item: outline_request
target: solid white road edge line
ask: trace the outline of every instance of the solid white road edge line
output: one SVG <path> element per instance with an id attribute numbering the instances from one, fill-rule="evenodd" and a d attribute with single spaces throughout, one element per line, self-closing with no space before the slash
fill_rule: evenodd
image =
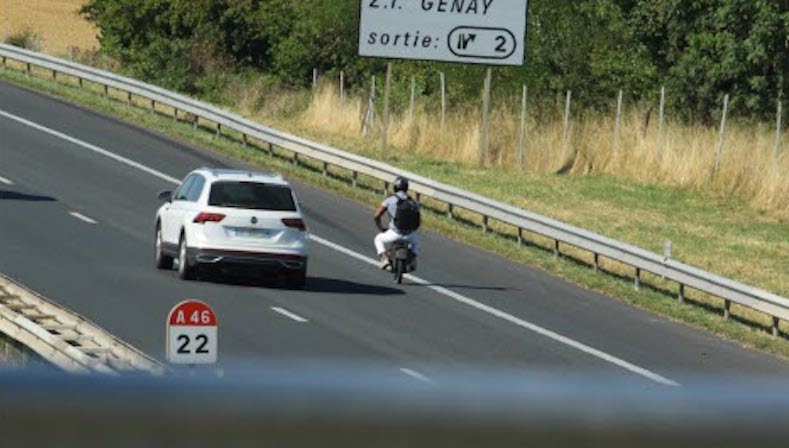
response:
<path id="1" fill-rule="evenodd" d="M 2 183 L 9 186 L 14 185 L 13 182 L 8 179 L 1 176 L 0 177 L 0 183 Z"/>
<path id="2" fill-rule="evenodd" d="M 679 386 L 680 384 L 658 374 L 547 329 L 509 314 L 490 306 L 486 305 L 442 287 L 434 285 L 427 281 L 409 274 L 405 277 L 414 282 L 425 286 L 440 294 L 494 316 L 595 357 L 658 383 L 669 386 Z M 154 169 L 101 148 L 17 116 L 0 110 L 0 115 L 7 118 L 110 158 L 126 165 L 148 173 L 158 178 L 174 184 L 181 183 L 178 179 L 167 175 Z M 310 235 L 311 240 L 363 262 L 378 267 L 378 261 L 314 235 Z"/>
<path id="3" fill-rule="evenodd" d="M 420 373 L 408 368 L 400 368 L 399 370 L 406 375 L 423 382 L 430 384 L 435 384 L 434 380 Z"/>
<path id="4" fill-rule="evenodd" d="M 84 222 L 91 224 L 97 224 L 97 221 L 94 220 L 88 217 L 77 212 L 69 212 L 69 215 Z"/>
<path id="5" fill-rule="evenodd" d="M 272 310 L 293 320 L 301 323 L 305 323 L 309 321 L 308 320 L 302 317 L 282 308 L 278 307 L 271 307 Z"/>
<path id="6" fill-rule="evenodd" d="M 436 286 L 425 280 L 410 274 L 406 274 L 405 278 L 415 283 L 422 285 L 456 301 L 472 307 L 558 342 L 576 349 L 661 384 L 672 386 L 679 386 L 680 384 L 672 380 L 589 346 L 537 325 L 519 318 L 493 307 L 484 304 L 440 286 Z M 314 235 L 310 235 L 311 240 L 378 268 L 378 262 L 372 258 L 363 255 Z"/>

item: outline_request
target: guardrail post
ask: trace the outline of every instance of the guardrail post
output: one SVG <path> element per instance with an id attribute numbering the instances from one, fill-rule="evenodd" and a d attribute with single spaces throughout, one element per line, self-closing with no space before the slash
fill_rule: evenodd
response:
<path id="1" fill-rule="evenodd" d="M 483 234 L 486 234 L 488 231 L 488 218 L 487 216 L 483 216 L 482 219 L 482 230 Z"/>
<path id="2" fill-rule="evenodd" d="M 416 193 L 416 198 L 417 202 L 421 202 L 421 193 L 416 192 L 418 193 Z"/>
<path id="3" fill-rule="evenodd" d="M 778 317 L 773 316 L 772 319 L 772 323 L 771 330 L 773 337 L 778 337 L 780 334 L 780 330 L 779 325 L 780 321 Z"/>
<path id="4" fill-rule="evenodd" d="M 685 302 L 685 285 L 683 284 L 679 284 L 678 300 L 680 304 Z"/>
<path id="5" fill-rule="evenodd" d="M 447 214 L 448 218 L 453 219 L 454 219 L 454 209 L 453 204 L 448 204 L 448 209 Z"/>
<path id="6" fill-rule="evenodd" d="M 193 129 L 196 130 L 198 128 L 199 124 L 199 116 L 195 115 L 194 118 L 193 125 Z"/>
<path id="7" fill-rule="evenodd" d="M 559 240 L 555 240 L 554 242 L 554 246 L 553 250 L 554 254 L 554 258 L 558 259 L 560 256 L 560 244 Z"/>
<path id="8" fill-rule="evenodd" d="M 594 252 L 593 259 L 593 270 L 594 272 L 598 272 L 599 270 L 599 254 L 595 253 Z"/>
<path id="9" fill-rule="evenodd" d="M 640 268 L 636 268 L 635 272 L 634 281 L 634 286 L 635 290 L 639 290 L 640 289 L 641 279 L 641 270 Z"/>
<path id="10" fill-rule="evenodd" d="M 298 157 L 298 153 L 297 152 L 293 152 L 292 160 L 292 164 L 294 165 L 298 165 L 299 161 Z"/>
<path id="11" fill-rule="evenodd" d="M 358 178 L 358 173 L 355 171 L 353 171 L 352 174 L 352 185 L 353 187 L 357 187 L 358 185 L 358 181 L 357 176 Z"/>
<path id="12" fill-rule="evenodd" d="M 522 228 L 518 228 L 517 231 L 517 244 L 520 246 L 522 246 L 524 242 L 523 234 L 523 230 Z"/>
<path id="13" fill-rule="evenodd" d="M 245 149 L 247 147 L 248 143 L 247 135 L 246 134 L 242 134 L 242 145 Z"/>
<path id="14" fill-rule="evenodd" d="M 178 109 L 176 108 L 174 108 L 174 112 L 173 117 L 175 122 L 178 122 Z"/>
<path id="15" fill-rule="evenodd" d="M 57 72 L 56 70 L 52 70 L 52 76 L 53 80 L 57 80 Z"/>
<path id="16" fill-rule="evenodd" d="M 267 152 L 270 157 L 273 157 L 274 155 L 274 151 L 273 144 L 269 142 L 267 146 Z"/>
<path id="17" fill-rule="evenodd" d="M 26 76 L 30 77 L 31 73 L 31 65 L 30 63 L 26 63 Z"/>
<path id="18" fill-rule="evenodd" d="M 155 107 L 156 103 L 155 100 L 151 100 L 150 103 L 150 113 L 153 114 L 155 113 Z"/>
<path id="19" fill-rule="evenodd" d="M 221 125 L 222 124 L 218 123 L 216 125 L 216 137 L 221 137 Z"/>
<path id="20" fill-rule="evenodd" d="M 322 173 L 324 177 L 328 177 L 329 173 L 329 166 L 327 162 L 323 162 L 323 166 Z"/>
<path id="21" fill-rule="evenodd" d="M 385 181 L 384 182 L 383 194 L 385 197 L 388 193 L 389 189 L 389 182 Z"/>
<path id="22" fill-rule="evenodd" d="M 81 78 L 78 78 L 78 82 L 80 90 L 81 88 L 82 90 L 84 86 L 83 85 L 83 78 L 79 77 Z"/>
<path id="23" fill-rule="evenodd" d="M 731 310 L 730 312 L 731 305 L 731 301 L 727 300 L 724 300 L 724 319 L 728 320 L 731 316 Z"/>
<path id="24" fill-rule="evenodd" d="M 103 94 L 105 99 L 108 99 L 108 85 L 104 85 L 103 88 L 104 94 Z"/>
<path id="25" fill-rule="evenodd" d="M 7 63 L 6 59 L 7 59 L 4 55 L 2 58 L 2 64 L 4 69 Z"/>
<path id="26" fill-rule="evenodd" d="M 127 105 L 131 106 L 132 104 L 132 94 L 131 92 L 127 92 Z"/>

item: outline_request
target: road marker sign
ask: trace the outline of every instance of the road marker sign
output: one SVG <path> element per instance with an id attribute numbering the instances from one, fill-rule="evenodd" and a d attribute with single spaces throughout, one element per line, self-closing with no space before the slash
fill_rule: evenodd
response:
<path id="1" fill-rule="evenodd" d="M 211 364 L 216 363 L 218 351 L 218 326 L 216 316 L 211 307 L 201 301 L 193 300 L 181 301 L 168 314 L 166 326 L 166 353 L 167 361 L 174 364 Z"/>

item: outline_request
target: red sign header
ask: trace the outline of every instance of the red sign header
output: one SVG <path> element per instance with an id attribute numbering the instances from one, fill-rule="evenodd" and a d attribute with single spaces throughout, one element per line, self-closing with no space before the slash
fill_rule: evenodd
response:
<path id="1" fill-rule="evenodd" d="M 206 304 L 200 301 L 194 300 L 187 300 L 176 305 L 170 312 L 168 316 L 168 325 L 175 326 L 217 326 L 217 320 L 214 311 Z"/>

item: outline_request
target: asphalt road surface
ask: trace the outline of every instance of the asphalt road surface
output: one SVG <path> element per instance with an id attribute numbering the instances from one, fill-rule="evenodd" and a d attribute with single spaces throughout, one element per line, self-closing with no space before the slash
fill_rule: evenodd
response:
<path id="1" fill-rule="evenodd" d="M 239 163 L 79 107 L 0 82 L 0 271 L 84 316 L 154 357 L 164 360 L 164 320 L 171 306 L 185 298 L 205 300 L 217 311 L 220 328 L 220 360 L 337 360 L 383 364 L 421 381 L 433 381 L 431 370 L 477 366 L 536 371 L 583 372 L 643 379 L 644 383 L 677 384 L 692 376 L 712 374 L 787 375 L 789 363 L 725 341 L 569 283 L 551 275 L 425 231 L 418 277 L 398 286 L 372 263 L 374 228 L 371 216 L 373 204 L 360 204 L 303 184 L 294 183 L 313 237 L 308 284 L 304 291 L 292 291 L 272 285 L 180 281 L 174 271 L 157 271 L 153 265 L 154 213 L 160 204 L 156 195 L 197 167 L 244 167 Z"/>

